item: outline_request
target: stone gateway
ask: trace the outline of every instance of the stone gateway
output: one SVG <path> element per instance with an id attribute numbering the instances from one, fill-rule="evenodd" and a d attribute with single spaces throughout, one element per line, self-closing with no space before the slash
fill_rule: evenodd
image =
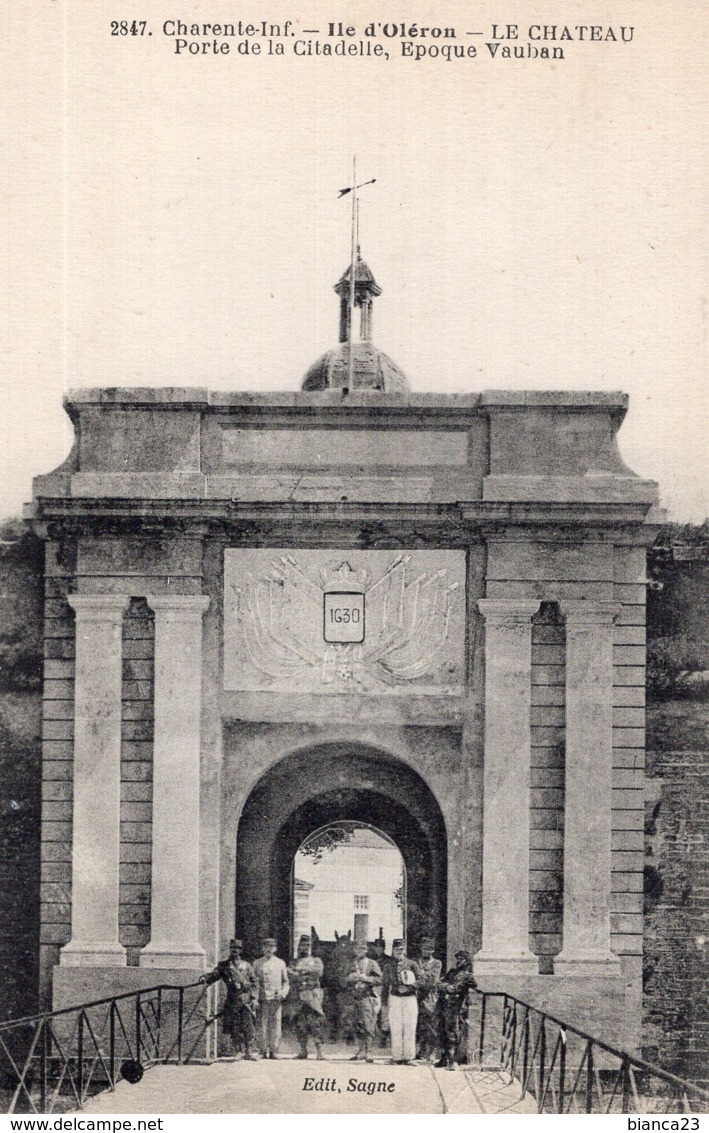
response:
<path id="1" fill-rule="evenodd" d="M 414 394 L 399 367 L 371 343 L 372 301 L 380 289 L 360 258 L 354 288 L 363 328 L 349 358 L 347 312 L 343 305 L 340 345 L 313 364 L 297 394 L 212 393 L 200 388 L 79 389 L 65 398 L 77 439 L 66 464 L 35 481 L 33 520 L 46 545 L 42 927 L 42 1006 L 56 1008 L 159 983 L 189 983 L 214 967 L 237 935 L 251 961 L 264 934 L 277 936 L 279 956 L 293 955 L 293 858 L 306 838 L 330 822 L 357 821 L 380 829 L 402 852 L 407 878 L 405 937 L 410 955 L 430 935 L 446 970 L 458 949 L 469 950 L 480 987 L 505 989 L 630 1050 L 639 1044 L 641 999 L 646 547 L 656 533 L 656 486 L 633 475 L 619 455 L 615 439 L 628 405 L 623 394 L 489 391 L 464 395 Z"/>

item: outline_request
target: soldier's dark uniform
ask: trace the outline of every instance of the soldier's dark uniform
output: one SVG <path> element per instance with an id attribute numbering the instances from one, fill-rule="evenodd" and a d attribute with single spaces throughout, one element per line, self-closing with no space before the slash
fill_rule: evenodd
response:
<path id="1" fill-rule="evenodd" d="M 440 1028 L 440 1041 L 443 1054 L 441 1060 L 435 1065 L 453 1070 L 461 1034 L 461 1027 L 467 1016 L 467 997 L 470 990 L 476 988 L 477 984 L 472 972 L 472 963 L 468 951 L 461 950 L 456 953 L 456 965 L 447 972 L 439 984 Z"/>
<path id="2" fill-rule="evenodd" d="M 221 1015 L 223 1032 L 229 1035 L 236 1054 L 243 1054 L 246 1059 L 254 1058 L 252 1051 L 255 1033 L 255 1024 L 254 1020 L 258 999 L 258 982 L 252 965 L 241 958 L 242 941 L 233 939 L 230 943 L 230 956 L 218 964 L 211 972 L 200 977 L 199 982 L 209 985 L 221 981 L 226 985 L 226 1001 Z"/>
<path id="3" fill-rule="evenodd" d="M 368 953 L 369 957 L 377 963 L 382 973 L 383 979 L 391 958 L 385 951 L 385 943 L 383 939 L 376 939 L 370 947 Z M 388 1042 L 389 1023 L 388 1022 L 388 1005 L 382 1003 L 379 1011 L 377 1032 L 379 1045 L 385 1047 Z"/>
<path id="4" fill-rule="evenodd" d="M 432 956 L 433 940 L 428 937 L 421 941 L 422 956 L 418 961 L 421 973 L 417 989 L 419 1010 L 417 1024 L 417 1058 L 424 1060 L 431 1060 L 439 1043 L 439 996 L 438 987 L 443 963 Z"/>
<path id="5" fill-rule="evenodd" d="M 303 935 L 299 941 L 298 955 L 288 970 L 292 986 L 292 994 L 296 1000 L 295 1012 L 293 1016 L 293 1026 L 300 1045 L 300 1053 L 295 1057 L 306 1060 L 308 1056 L 308 1038 L 313 1037 L 317 1059 L 322 1059 L 322 1048 L 324 1024 L 323 995 L 321 984 L 323 973 L 323 963 L 321 959 L 311 955 L 311 940 L 309 935 Z"/>
<path id="6" fill-rule="evenodd" d="M 352 965 L 353 951 L 350 940 L 346 937 L 338 937 L 327 968 L 327 978 L 333 1010 L 333 1039 L 351 1041 L 355 1036 L 354 1006 L 352 992 L 346 981 Z"/>

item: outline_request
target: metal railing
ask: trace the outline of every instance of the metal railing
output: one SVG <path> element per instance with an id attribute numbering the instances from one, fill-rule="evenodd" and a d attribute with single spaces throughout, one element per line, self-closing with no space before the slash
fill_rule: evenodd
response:
<path id="1" fill-rule="evenodd" d="M 709 1110 L 709 1093 L 699 1087 L 636 1057 L 615 1048 L 531 1005 L 506 993 L 478 991 L 469 1009 L 468 1025 L 474 1066 L 503 1073 L 520 1087 L 520 1098 L 533 1098 L 538 1113 L 703 1113 Z"/>
<path id="2" fill-rule="evenodd" d="M 216 989 L 196 984 L 184 986 L 161 985 L 0 1025 L 0 1098 L 7 1113 L 52 1113 L 80 1109 L 94 1093 L 114 1088 L 121 1078 L 137 1083 L 146 1069 L 157 1064 L 211 1061 L 216 1057 Z M 519 1098 L 533 1098 L 538 1113 L 702 1113 L 709 1110 L 709 1093 L 695 1085 L 597 1039 L 522 1000 L 501 992 L 476 992 L 470 1005 L 467 1023 L 470 1067 L 499 1074 L 519 1091 Z"/>
<path id="3" fill-rule="evenodd" d="M 203 985 L 194 984 L 185 986 L 161 985 L 115 996 L 54 1012 L 0 1024 L 0 1097 L 6 1112 L 54 1113 L 82 1107 L 89 1096 L 116 1085 L 121 1078 L 137 1082 L 146 1068 L 158 1063 L 185 1063 L 208 1058 L 210 1030 L 214 1033 L 214 992 Z"/>

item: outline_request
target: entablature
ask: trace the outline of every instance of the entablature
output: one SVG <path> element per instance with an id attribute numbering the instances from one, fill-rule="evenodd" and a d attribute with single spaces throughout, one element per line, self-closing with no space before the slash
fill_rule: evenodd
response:
<path id="1" fill-rule="evenodd" d="M 196 507 L 208 516 L 232 508 L 352 505 L 367 508 L 401 507 L 474 509 L 481 504 L 518 507 L 518 515 L 545 505 L 603 507 L 607 516 L 640 523 L 657 500 L 657 486 L 634 475 L 623 463 L 614 439 L 627 407 L 627 396 L 609 392 L 491 391 L 466 395 L 413 394 L 397 395 L 363 391 L 271 394 L 213 393 L 200 388 L 75 390 L 64 403 L 76 427 L 75 447 L 60 469 L 35 479 L 36 514 L 57 509 L 60 499 L 88 509 L 160 509 L 166 514 Z"/>

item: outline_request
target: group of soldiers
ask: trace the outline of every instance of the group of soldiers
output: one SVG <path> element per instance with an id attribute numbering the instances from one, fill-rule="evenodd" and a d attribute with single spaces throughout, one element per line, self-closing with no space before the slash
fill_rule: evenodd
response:
<path id="1" fill-rule="evenodd" d="M 457 951 L 454 966 L 442 975 L 442 962 L 434 956 L 434 940 L 423 938 L 418 959 L 408 958 L 403 939 L 393 940 L 391 956 L 386 954 L 383 940 L 370 946 L 339 937 L 326 975 L 322 958 L 313 955 L 311 936 L 303 935 L 299 940 L 296 958 L 288 965 L 276 955 L 276 939 L 264 939 L 262 955 L 252 964 L 243 959 L 243 941 L 232 939 L 228 957 L 199 979 L 202 984 L 225 983 L 226 1000 L 222 1015 L 223 1031 L 230 1036 L 237 1058 L 277 1058 L 281 1039 L 283 1004 L 288 998 L 294 1031 L 299 1044 L 298 1059 L 308 1059 L 311 1038 L 317 1059 L 322 1059 L 326 1025 L 323 982 L 327 982 L 331 1000 L 334 1038 L 356 1036 L 358 1048 L 352 1059 L 373 1062 L 376 1040 L 384 1044 L 389 1033 L 392 1063 L 412 1065 L 416 1059 L 431 1062 L 440 1056 L 435 1065 L 452 1069 L 460 1059 L 461 1033 L 466 1023 L 471 996 L 476 986 L 469 952 Z"/>

